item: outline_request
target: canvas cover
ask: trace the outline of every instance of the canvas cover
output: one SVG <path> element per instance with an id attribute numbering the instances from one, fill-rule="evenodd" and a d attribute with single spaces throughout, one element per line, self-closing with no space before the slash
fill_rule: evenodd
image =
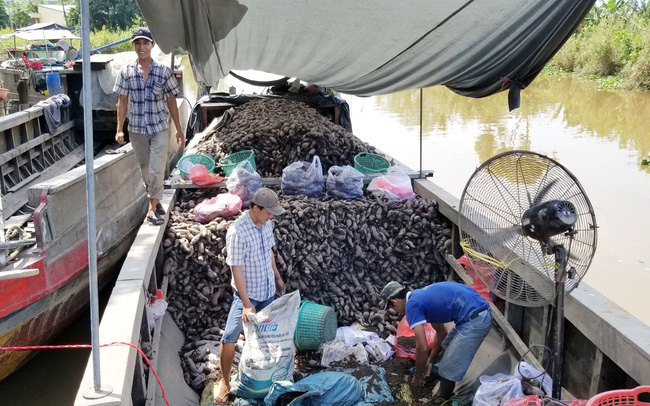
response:
<path id="1" fill-rule="evenodd" d="M 212 86 L 231 71 L 252 69 L 292 77 L 350 94 L 366 96 L 444 84 L 460 95 L 481 97 L 511 88 L 511 107 L 516 107 L 520 89 L 531 82 L 547 62 L 576 29 L 596 0 L 412 0 L 407 2 L 328 0 L 137 0 L 156 41 L 166 53 L 180 47 L 189 52 L 198 80 Z"/>

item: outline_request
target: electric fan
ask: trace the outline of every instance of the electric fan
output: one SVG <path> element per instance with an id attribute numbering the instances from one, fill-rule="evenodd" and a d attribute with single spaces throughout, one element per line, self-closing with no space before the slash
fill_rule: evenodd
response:
<path id="1" fill-rule="evenodd" d="M 543 155 L 527 151 L 510 151 L 493 157 L 480 166 L 470 178 L 462 194 L 459 210 L 459 224 L 462 246 L 471 267 L 480 280 L 497 296 L 509 302 L 523 306 L 540 306 L 550 304 L 555 306 L 554 356 L 552 367 L 554 397 L 559 398 L 561 381 L 564 295 L 575 288 L 588 270 L 596 250 L 597 228 L 594 211 L 584 191 L 575 176 L 557 162 Z"/>

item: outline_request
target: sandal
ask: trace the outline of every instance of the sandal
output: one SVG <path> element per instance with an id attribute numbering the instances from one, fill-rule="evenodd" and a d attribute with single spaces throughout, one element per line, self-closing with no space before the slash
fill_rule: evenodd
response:
<path id="1" fill-rule="evenodd" d="M 161 225 L 164 223 L 164 219 L 160 217 L 161 216 L 157 213 L 155 212 L 147 216 L 147 221 L 154 225 Z"/>
<path id="2" fill-rule="evenodd" d="M 218 405 L 224 405 L 229 404 L 229 396 L 230 394 L 228 390 L 225 395 L 221 397 L 219 397 L 219 393 L 218 392 L 214 394 L 214 403 Z M 222 383 L 220 382 L 217 390 L 220 391 Z"/>
<path id="3" fill-rule="evenodd" d="M 155 210 L 158 215 L 164 216 L 166 213 L 161 203 L 157 203 Z"/>

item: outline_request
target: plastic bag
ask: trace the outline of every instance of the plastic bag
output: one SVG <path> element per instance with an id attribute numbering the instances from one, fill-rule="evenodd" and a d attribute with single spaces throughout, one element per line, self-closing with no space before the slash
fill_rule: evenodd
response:
<path id="1" fill-rule="evenodd" d="M 226 186 L 229 192 L 240 197 L 244 207 L 249 207 L 252 197 L 256 191 L 262 187 L 263 185 L 261 177 L 254 169 L 251 163 L 247 160 L 246 160 L 239 163 L 232 172 L 227 181 Z"/>
<path id="2" fill-rule="evenodd" d="M 363 196 L 363 183 L 364 175 L 360 172 L 351 166 L 348 165 L 344 166 L 332 166 L 328 171 L 328 176 L 326 184 L 327 194 L 336 197 L 344 199 L 353 199 Z"/>
<path id="3" fill-rule="evenodd" d="M 200 164 L 195 164 L 190 168 L 189 172 L 189 176 L 193 184 L 200 186 L 208 186 L 223 182 L 224 178 L 219 176 L 214 176 L 208 173 L 207 169 L 204 165 Z"/>
<path id="4" fill-rule="evenodd" d="M 228 193 L 222 193 L 212 198 L 204 200 L 195 207 L 195 221 L 202 223 L 207 223 L 217 217 L 228 217 L 233 216 L 239 213 L 242 207 L 242 202 L 239 197 Z"/>
<path id="5" fill-rule="evenodd" d="M 403 346 L 399 344 L 399 339 L 402 338 L 414 337 L 415 333 L 409 326 L 405 315 L 398 324 L 395 345 L 395 356 L 402 358 L 407 358 L 415 360 L 415 347 L 409 348 Z M 427 323 L 425 325 L 425 332 L 429 349 L 432 348 L 436 333 L 431 324 Z"/>
<path id="6" fill-rule="evenodd" d="M 341 361 L 347 357 L 354 353 L 354 347 L 340 340 L 336 339 L 329 342 L 322 344 L 321 348 L 322 352 L 321 362 L 321 366 L 328 367 L 331 363 Z"/>
<path id="7" fill-rule="evenodd" d="M 240 397 L 260 399 L 265 397 L 274 382 L 279 381 L 293 381 L 294 359 L 294 349 L 293 340 L 298 318 L 298 310 L 300 306 L 300 294 L 298 290 L 278 298 L 261 311 L 248 315 L 249 322 L 243 323 L 245 342 L 239 365 L 238 373 L 232 383 L 232 388 L 231 392 Z"/>
<path id="8" fill-rule="evenodd" d="M 364 398 L 364 387 L 358 379 L 351 375 L 341 372 L 326 371 L 313 374 L 295 383 L 282 381 L 275 383 L 264 400 L 265 406 L 287 405 L 282 400 L 286 398 L 293 399 L 288 405 L 293 406 L 330 405 L 351 406 L 359 404 Z"/>
<path id="9" fill-rule="evenodd" d="M 373 179 L 368 186 L 368 191 L 379 197 L 384 197 L 390 199 L 406 199 L 413 200 L 416 196 L 413 190 L 411 180 L 409 176 L 397 166 L 393 166 L 388 169 L 387 174 Z"/>
<path id="10" fill-rule="evenodd" d="M 486 300 L 493 303 L 496 297 L 482 281 L 471 266 L 467 257 L 464 255 L 457 260 L 458 263 L 462 265 L 467 273 L 474 279 L 474 283 L 469 286 L 476 291 L 482 297 Z M 493 265 L 485 264 L 484 263 L 478 264 L 477 260 L 475 264 L 481 267 L 481 273 L 485 275 L 491 274 L 494 270 L 488 267 L 493 267 Z"/>
<path id="11" fill-rule="evenodd" d="M 489 406 L 504 405 L 508 400 L 516 398 L 523 398 L 524 396 L 520 379 L 509 375 L 499 373 L 492 376 L 481 376 L 479 379 L 481 384 L 475 395 L 473 403 L 474 406 Z"/>
<path id="12" fill-rule="evenodd" d="M 283 169 L 281 184 L 281 189 L 283 194 L 288 195 L 304 194 L 310 197 L 321 197 L 324 183 L 322 166 L 318 156 L 314 156 L 312 163 L 304 161 L 294 162 Z"/>
<path id="13" fill-rule="evenodd" d="M 516 365 L 513 372 L 513 376 L 517 377 L 532 378 L 539 380 L 546 395 L 552 395 L 552 379 L 548 374 L 544 374 L 529 363 L 522 361 Z"/>

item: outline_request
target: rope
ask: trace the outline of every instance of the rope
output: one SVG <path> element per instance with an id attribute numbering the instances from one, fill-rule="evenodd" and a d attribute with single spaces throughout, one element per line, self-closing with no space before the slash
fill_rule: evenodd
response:
<path id="1" fill-rule="evenodd" d="M 74 345 L 55 345 L 33 346 L 0 347 L 0 351 L 22 351 L 48 349 L 92 349 L 92 346 L 88 344 L 78 344 Z M 123 342 L 112 342 L 105 344 L 99 345 L 99 347 L 105 347 L 117 345 L 125 345 L 136 349 L 144 359 L 151 370 L 161 390 L 163 398 L 167 406 L 171 406 L 166 396 L 164 388 L 149 359 L 139 347 L 131 343 Z"/>
<path id="2" fill-rule="evenodd" d="M 465 253 L 470 256 L 481 261 L 495 266 L 504 269 L 508 268 L 510 264 L 516 260 L 514 259 L 507 264 L 504 262 L 496 259 L 488 255 L 475 250 L 471 248 L 467 238 L 459 242 Z"/>

